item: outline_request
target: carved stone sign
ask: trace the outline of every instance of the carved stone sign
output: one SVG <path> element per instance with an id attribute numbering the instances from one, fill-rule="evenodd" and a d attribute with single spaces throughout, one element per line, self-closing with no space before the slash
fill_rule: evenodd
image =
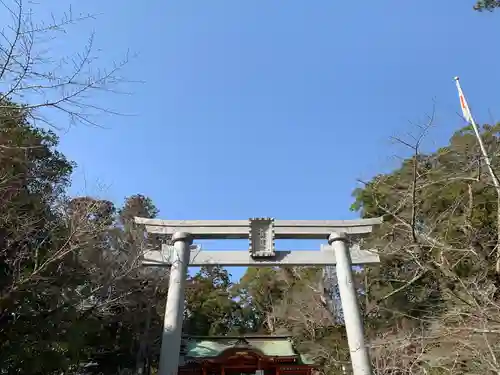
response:
<path id="1" fill-rule="evenodd" d="M 379 263 L 377 251 L 360 250 L 359 243 L 350 244 L 350 238 L 360 238 L 371 233 L 374 226 L 382 223 L 382 218 L 354 220 L 275 220 L 271 218 L 257 218 L 246 220 L 163 220 L 135 217 L 135 223 L 145 225 L 148 232 L 170 236 L 173 245 L 162 245 L 162 252 L 152 249 L 143 254 L 142 264 L 152 266 L 172 266 L 170 274 L 170 287 L 172 292 L 168 293 L 160 360 L 158 373 L 164 375 L 176 374 L 178 370 L 182 331 L 183 302 L 185 293 L 187 269 L 189 265 L 199 266 L 208 265 L 243 266 L 314 266 L 335 265 L 343 310 L 348 312 L 344 314 L 354 375 L 371 374 L 370 362 L 364 341 L 362 320 L 357 303 L 351 268 L 353 264 Z M 238 251 L 204 251 L 192 243 L 193 240 L 215 240 L 220 239 L 243 240 L 249 238 L 249 253 Z M 285 240 L 294 239 L 327 239 L 330 246 L 323 246 L 321 251 L 275 251 L 275 239 Z M 251 362 L 243 356 L 236 360 L 241 363 Z M 254 356 L 251 360 L 252 367 L 260 358 Z M 247 352 L 246 347 L 240 347 L 238 351 Z M 263 375 L 261 371 L 253 375 Z M 291 372 L 297 368 L 289 367 Z"/>
<path id="2" fill-rule="evenodd" d="M 275 257 L 274 238 L 274 219 L 270 218 L 253 218 L 249 220 L 249 249 L 252 257 Z"/>

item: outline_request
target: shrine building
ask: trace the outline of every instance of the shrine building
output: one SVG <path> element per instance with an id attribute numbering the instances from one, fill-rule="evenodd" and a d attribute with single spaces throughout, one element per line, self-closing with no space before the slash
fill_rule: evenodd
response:
<path id="1" fill-rule="evenodd" d="M 200 337 L 192 336 L 183 338 L 179 366 L 179 375 L 312 375 L 316 373 L 318 366 L 306 356 L 297 352 L 288 336 L 248 336 Z"/>

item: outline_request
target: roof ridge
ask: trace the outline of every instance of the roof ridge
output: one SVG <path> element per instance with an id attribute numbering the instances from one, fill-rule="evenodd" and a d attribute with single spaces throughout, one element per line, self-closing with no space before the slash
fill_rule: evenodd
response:
<path id="1" fill-rule="evenodd" d="M 183 338 L 188 339 L 197 339 L 214 340 L 243 339 L 253 339 L 257 338 L 262 339 L 269 339 L 273 340 L 278 339 L 289 339 L 293 337 L 290 335 L 261 335 L 257 334 L 255 335 L 238 335 L 216 336 L 207 336 L 187 335 L 183 335 Z"/>

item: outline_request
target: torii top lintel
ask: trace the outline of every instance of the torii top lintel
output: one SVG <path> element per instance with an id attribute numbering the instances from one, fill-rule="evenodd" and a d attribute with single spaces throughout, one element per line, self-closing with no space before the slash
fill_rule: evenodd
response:
<path id="1" fill-rule="evenodd" d="M 148 232 L 152 233 L 170 235 L 176 232 L 186 232 L 191 234 L 194 239 L 247 239 L 249 236 L 250 224 L 250 220 L 164 220 L 135 217 L 135 223 L 145 225 Z M 383 221 L 382 216 L 378 218 L 350 220 L 273 220 L 274 238 L 279 239 L 325 239 L 333 232 L 342 232 L 352 236 L 361 236 L 366 235 L 372 232 L 373 226 L 381 224 Z"/>

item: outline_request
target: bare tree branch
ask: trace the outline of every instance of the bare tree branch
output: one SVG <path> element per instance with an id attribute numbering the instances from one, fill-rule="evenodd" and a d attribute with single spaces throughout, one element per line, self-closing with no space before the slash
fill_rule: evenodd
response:
<path id="1" fill-rule="evenodd" d="M 82 52 L 62 57 L 56 60 L 52 56 L 50 43 L 66 34 L 68 28 L 78 23 L 93 19 L 95 15 L 87 14 L 74 15 L 71 8 L 58 21 L 54 15 L 50 23 L 35 22 L 33 12 L 23 0 L 10 0 L 9 4 L 4 0 L 0 4 L 11 17 L 12 23 L 0 31 L 0 109 L 10 105 L 9 100 L 24 104 L 24 109 L 36 124 L 45 125 L 60 129 L 61 125 L 55 123 L 54 116 L 57 112 L 65 114 L 71 124 L 78 124 L 101 126 L 97 118 L 102 114 L 125 115 L 97 104 L 100 98 L 98 94 L 102 92 L 128 94 L 119 90 L 118 85 L 128 82 L 118 74 L 130 60 L 129 53 L 120 61 L 105 69 L 99 68 L 95 47 L 94 34 L 90 34 L 87 44 L 83 48 Z"/>

